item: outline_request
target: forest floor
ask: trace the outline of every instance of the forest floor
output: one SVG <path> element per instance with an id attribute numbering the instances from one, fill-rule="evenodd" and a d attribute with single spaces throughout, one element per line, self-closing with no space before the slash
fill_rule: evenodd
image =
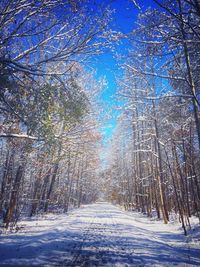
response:
<path id="1" fill-rule="evenodd" d="M 164 225 L 161 221 L 147 218 L 143 215 L 135 212 L 126 212 L 111 204 L 103 202 L 98 202 L 72 211 L 69 215 L 58 214 L 50 214 L 43 216 L 20 222 L 20 230 L 16 233 L 2 233 L 0 236 L 0 266 L 64 266 L 68 267 L 75 266 L 114 266 L 116 267 L 129 266 L 200 266 L 200 241 L 191 235 L 188 238 L 183 235 L 179 225 L 175 224 Z"/>

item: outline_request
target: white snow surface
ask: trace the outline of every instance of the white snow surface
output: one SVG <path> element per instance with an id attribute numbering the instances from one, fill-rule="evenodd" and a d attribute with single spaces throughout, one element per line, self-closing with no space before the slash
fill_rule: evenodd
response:
<path id="1" fill-rule="evenodd" d="M 20 222 L 20 226 L 25 226 L 19 232 L 15 233 L 1 234 L 0 239 L 0 266 L 49 266 L 89 266 L 113 266 L 117 267 L 128 266 L 196 266 L 200 266 L 200 250 L 199 241 L 187 242 L 185 237 L 177 224 L 172 224 L 164 225 L 161 221 L 151 220 L 143 215 L 133 212 L 126 212 L 111 204 L 104 202 L 98 202 L 94 204 L 84 206 L 67 214 L 50 214 L 37 218 Z"/>

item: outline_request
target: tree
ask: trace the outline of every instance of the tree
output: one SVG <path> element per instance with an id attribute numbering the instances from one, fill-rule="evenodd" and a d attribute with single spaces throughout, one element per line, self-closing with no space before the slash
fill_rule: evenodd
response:
<path id="1" fill-rule="evenodd" d="M 7 228 L 11 222 L 16 223 L 22 211 L 32 216 L 38 212 L 50 210 L 57 202 L 61 209 L 66 205 L 65 201 L 67 199 L 67 205 L 75 205 L 75 201 L 71 202 L 71 196 L 77 195 L 79 206 L 82 202 L 83 185 L 80 186 L 83 174 L 86 170 L 90 161 L 89 152 L 84 152 L 83 148 L 79 146 L 81 136 L 89 131 L 90 125 L 86 118 L 91 112 L 91 92 L 88 85 L 89 80 L 85 81 L 88 76 L 84 70 L 83 63 L 91 54 L 99 54 L 102 50 L 110 45 L 110 41 L 107 41 L 105 32 L 109 21 L 110 11 L 106 8 L 100 8 L 94 12 L 87 1 L 54 1 L 50 0 L 40 1 L 13 1 L 7 0 L 0 3 L 1 17 L 0 21 L 1 37 L 0 60 L 1 88 L 0 99 L 1 121 L 2 155 L 5 153 L 6 157 L 2 156 L 3 172 L 1 179 L 1 191 L 0 200 L 4 223 Z M 61 189 L 64 184 L 65 200 L 62 197 Z M 68 174 L 63 166 L 69 164 Z M 66 156 L 65 151 L 70 152 L 70 159 Z M 69 178 L 65 182 L 65 176 Z M 87 157 L 87 164 L 84 162 Z"/>
<path id="2" fill-rule="evenodd" d="M 134 208 L 151 216 L 155 208 L 158 218 L 162 217 L 166 224 L 170 219 L 170 213 L 174 212 L 179 214 L 184 231 L 187 235 L 187 226 L 190 226 L 190 217 L 193 213 L 198 216 L 199 199 L 198 195 L 199 187 L 199 160 L 197 156 L 199 152 L 198 143 L 199 112 L 198 87 L 199 79 L 198 74 L 199 15 L 197 5 L 192 1 L 155 1 L 159 6 L 153 9 L 149 9 L 139 15 L 137 26 L 128 37 L 132 43 L 132 47 L 123 65 L 124 77 L 119 79 L 119 88 L 118 97 L 124 101 L 123 113 L 118 124 L 118 129 L 111 145 L 114 156 L 111 156 L 110 168 L 107 172 L 109 176 L 112 192 L 112 197 L 126 208 Z M 122 140 L 126 140 L 125 145 Z"/>

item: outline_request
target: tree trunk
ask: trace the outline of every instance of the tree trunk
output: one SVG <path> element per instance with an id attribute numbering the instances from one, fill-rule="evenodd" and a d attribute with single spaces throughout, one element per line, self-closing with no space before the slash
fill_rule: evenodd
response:
<path id="1" fill-rule="evenodd" d="M 50 198 L 53 190 L 54 185 L 56 178 L 56 176 L 58 171 L 59 163 L 55 163 L 53 168 L 51 181 L 50 184 L 49 189 L 47 193 L 47 196 L 46 201 L 44 207 L 44 212 L 47 212 Z"/>
<path id="2" fill-rule="evenodd" d="M 23 166 L 19 166 L 16 175 L 15 180 L 13 186 L 13 187 L 9 204 L 9 206 L 6 212 L 3 222 L 5 223 L 6 227 L 7 229 L 8 227 L 10 222 L 12 221 L 16 205 L 17 201 L 17 197 L 20 186 L 20 183 L 22 179 L 23 175 L 23 170 L 24 170 Z"/>

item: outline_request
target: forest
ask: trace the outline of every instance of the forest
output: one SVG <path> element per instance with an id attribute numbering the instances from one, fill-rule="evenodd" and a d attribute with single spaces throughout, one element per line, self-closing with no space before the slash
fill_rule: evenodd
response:
<path id="1" fill-rule="evenodd" d="M 141 212 L 151 218 L 155 216 L 166 224 L 170 221 L 173 215 L 177 215 L 186 236 L 193 216 L 200 220 L 200 32 L 200 0 L 154 0 L 144 5 L 143 1 L 129 1 L 137 14 L 132 30 L 127 33 L 121 32 L 114 28 L 112 4 L 108 1 L 70 0 L 2 0 L 0 4 L 0 185 L 0 210 L 1 228 L 13 229 L 22 218 L 49 213 L 66 213 L 73 208 L 78 208 L 83 204 L 93 203 L 100 198 L 122 206 L 126 209 Z M 101 95 L 106 88 L 106 77 L 98 77 L 95 70 L 102 55 L 111 52 L 119 69 L 116 74 L 115 107 L 103 102 Z M 115 108 L 119 111 L 115 128 L 107 143 L 104 142 L 105 134 L 102 130 Z M 127 52 L 123 53 L 122 45 L 127 47 Z M 104 158 L 105 149 L 110 151 Z M 108 114 L 103 113 L 109 109 Z"/>

